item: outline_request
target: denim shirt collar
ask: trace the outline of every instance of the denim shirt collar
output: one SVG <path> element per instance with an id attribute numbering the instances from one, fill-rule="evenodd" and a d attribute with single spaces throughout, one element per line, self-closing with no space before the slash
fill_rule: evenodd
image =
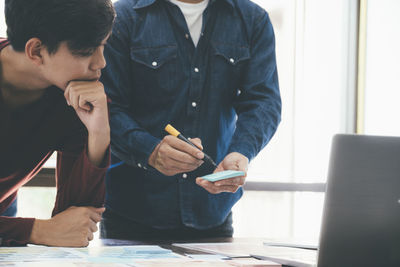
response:
<path id="1" fill-rule="evenodd" d="M 155 3 L 158 0 L 139 0 L 134 4 L 133 8 L 135 9 L 139 9 L 147 7 Z M 214 3 L 216 1 L 224 1 L 229 4 L 233 9 L 234 5 L 233 0 L 210 0 L 210 3 Z M 168 0 L 163 0 L 166 1 Z"/>

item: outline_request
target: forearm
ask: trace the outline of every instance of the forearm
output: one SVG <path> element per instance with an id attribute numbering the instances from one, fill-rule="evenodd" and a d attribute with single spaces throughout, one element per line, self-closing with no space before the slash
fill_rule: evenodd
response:
<path id="1" fill-rule="evenodd" d="M 100 166 L 104 160 L 104 156 L 105 156 L 110 143 L 110 130 L 108 124 L 107 127 L 103 127 L 106 128 L 100 131 L 94 132 L 89 132 L 88 135 L 88 157 L 91 163 L 98 167 L 100 167 Z"/>
<path id="2" fill-rule="evenodd" d="M 78 154 L 65 151 L 57 154 L 57 167 L 56 171 L 57 175 L 57 193 L 55 206 L 53 211 L 53 215 L 61 212 L 72 206 L 91 206 L 100 207 L 104 204 L 105 192 L 105 175 L 110 162 L 109 152 L 109 148 L 106 149 L 103 166 L 98 167 L 91 162 L 88 155 L 88 147 L 86 147 Z"/>
<path id="3" fill-rule="evenodd" d="M 258 152 L 265 147 L 274 134 L 281 119 L 281 102 L 275 53 L 275 39 L 272 26 L 269 20 L 268 14 L 264 12 L 256 21 L 258 21 L 254 26 L 251 43 L 251 58 L 243 75 L 242 84 L 238 87 L 242 89 L 235 101 L 234 107 L 238 117 L 235 132 L 232 138 L 228 153 L 233 152 L 238 152 L 244 155 L 250 160 L 257 155 Z"/>
<path id="4" fill-rule="evenodd" d="M 139 125 L 129 113 L 129 111 L 116 104 L 117 101 L 113 101 L 113 103 L 110 107 L 110 125 L 112 129 L 112 148 L 114 155 L 129 165 L 136 165 L 140 163 L 143 167 L 147 164 L 149 156 L 161 140 L 151 134 Z"/>
<path id="5" fill-rule="evenodd" d="M 267 144 L 275 133 L 280 122 L 280 110 L 279 105 L 273 105 L 271 102 L 268 109 L 262 108 L 269 105 L 262 105 L 258 108 L 239 114 L 234 135 L 233 136 L 227 153 L 238 152 L 245 156 L 251 161 Z"/>

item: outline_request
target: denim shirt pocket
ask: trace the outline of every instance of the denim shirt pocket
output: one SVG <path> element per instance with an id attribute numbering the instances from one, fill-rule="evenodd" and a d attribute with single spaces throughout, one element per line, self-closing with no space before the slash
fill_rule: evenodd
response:
<path id="1" fill-rule="evenodd" d="M 211 66 L 212 80 L 212 88 L 215 90 L 223 88 L 226 88 L 225 92 L 230 96 L 235 96 L 237 92 L 240 81 L 243 75 L 243 71 L 246 65 L 250 58 L 250 51 L 248 46 L 237 45 L 212 42 L 212 62 Z"/>
<path id="2" fill-rule="evenodd" d="M 177 46 L 173 45 L 167 45 L 168 46 L 138 48 L 132 46 L 131 48 L 130 54 L 132 70 L 132 76 L 134 79 L 134 85 L 137 89 L 147 93 L 154 97 L 164 97 L 173 96 L 174 92 L 177 88 L 176 79 L 171 79 L 171 77 L 176 77 L 178 64 L 177 59 Z"/>

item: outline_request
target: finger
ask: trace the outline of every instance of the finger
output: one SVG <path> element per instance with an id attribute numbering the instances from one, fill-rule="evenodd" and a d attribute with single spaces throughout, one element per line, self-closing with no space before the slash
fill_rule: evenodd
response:
<path id="1" fill-rule="evenodd" d="M 64 96 L 68 105 L 70 106 L 70 101 L 69 100 L 70 96 L 69 98 L 69 93 L 70 85 L 68 85 L 64 93 Z"/>
<path id="2" fill-rule="evenodd" d="M 93 232 L 97 232 L 98 230 L 97 223 L 96 223 L 93 221 L 91 221 L 89 227 L 90 231 Z"/>
<path id="3" fill-rule="evenodd" d="M 100 214 L 100 215 L 107 209 L 104 207 L 99 207 L 87 206 L 86 208 L 92 211 Z"/>
<path id="4" fill-rule="evenodd" d="M 173 136 L 166 136 L 166 141 L 169 145 L 175 149 L 190 155 L 195 158 L 200 160 L 204 158 L 204 154 L 200 149 L 189 144 Z"/>
<path id="5" fill-rule="evenodd" d="M 233 170 L 237 171 L 240 170 L 239 167 L 239 165 L 237 161 L 223 161 L 223 166 L 225 170 Z"/>
<path id="6" fill-rule="evenodd" d="M 89 88 L 91 89 L 96 88 L 99 90 L 104 89 L 104 88 L 103 84 L 99 81 L 85 80 L 73 80 L 69 82 L 68 86 L 70 86 L 77 89 L 85 89 Z"/>
<path id="7" fill-rule="evenodd" d="M 187 169 L 196 168 L 200 166 L 204 161 L 191 157 L 184 153 L 180 152 L 181 154 L 179 155 L 175 154 L 171 154 L 166 157 L 165 161 L 169 166 L 178 168 L 183 169 Z M 190 157 L 188 158 L 185 157 Z"/>
<path id="8" fill-rule="evenodd" d="M 197 184 L 201 186 L 209 192 L 213 194 L 216 194 L 224 192 L 229 192 L 233 193 L 237 191 L 239 187 L 240 186 L 229 186 L 231 185 L 223 186 L 217 186 L 213 184 L 213 183 L 200 178 L 197 178 L 196 181 Z"/>
<path id="9" fill-rule="evenodd" d="M 79 102 L 78 104 L 80 108 L 87 111 L 91 111 L 93 106 L 87 101 L 83 95 L 80 95 L 79 98 Z"/>
<path id="10" fill-rule="evenodd" d="M 210 187 L 212 186 L 214 190 L 218 191 L 221 190 L 221 192 L 236 192 L 238 188 L 242 186 L 244 183 L 245 179 L 239 178 L 235 178 L 230 181 L 225 181 L 225 179 L 218 182 L 222 184 L 217 184 L 217 182 L 215 182 L 211 182 L 211 185 L 208 186 Z"/>
<path id="11" fill-rule="evenodd" d="M 164 175 L 171 176 L 175 175 L 179 173 L 189 172 L 194 170 L 199 167 L 195 166 L 194 166 L 190 168 L 183 168 L 181 165 L 179 169 L 177 166 L 178 163 L 173 163 L 163 162 L 161 163 L 157 162 L 156 165 L 157 169 L 161 171 Z"/>
<path id="12" fill-rule="evenodd" d="M 86 240 L 82 241 L 84 243 L 80 245 L 77 247 L 87 247 L 89 245 L 89 241 L 87 236 Z"/>
<path id="13" fill-rule="evenodd" d="M 79 103 L 79 98 L 78 100 L 79 95 L 71 88 L 69 91 L 69 96 L 68 101 L 70 105 L 71 106 L 76 110 L 77 110 L 79 106 L 78 101 Z"/>
<path id="14" fill-rule="evenodd" d="M 240 171 L 244 171 L 245 173 L 245 177 L 247 176 L 248 164 L 248 160 L 239 160 L 237 164 L 238 166 L 238 168 Z"/>
<path id="15" fill-rule="evenodd" d="M 79 107 L 87 111 L 91 111 L 96 103 L 96 101 L 100 100 L 103 96 L 104 95 L 94 92 L 84 92 L 79 95 Z"/>
<path id="16" fill-rule="evenodd" d="M 203 148 L 202 143 L 200 138 L 191 138 L 190 141 L 194 144 L 201 150 L 203 150 Z"/>
<path id="17" fill-rule="evenodd" d="M 100 222 L 102 218 L 102 217 L 99 213 L 90 211 L 89 216 L 92 221 L 96 223 Z"/>
<path id="18" fill-rule="evenodd" d="M 93 232 L 89 231 L 88 231 L 88 236 L 87 237 L 88 241 L 92 241 L 94 237 Z"/>
<path id="19" fill-rule="evenodd" d="M 71 81 L 67 86 L 66 91 L 65 89 L 64 95 L 67 99 L 67 103 L 71 103 L 71 99 L 73 95 L 77 95 L 75 96 L 78 97 L 85 94 L 93 96 L 91 98 L 97 99 L 104 96 L 105 95 L 104 88 L 103 84 L 101 82 L 97 81 Z"/>
<path id="20" fill-rule="evenodd" d="M 100 208 L 98 209 L 91 207 L 89 207 L 88 214 L 89 214 L 89 218 L 94 222 L 97 223 L 101 221 L 102 217 L 102 212 L 104 211 L 104 208 Z M 99 211 L 102 210 L 103 210 L 103 211 Z"/>
<path id="21" fill-rule="evenodd" d="M 220 164 L 219 163 L 216 169 L 215 169 L 213 173 L 215 173 L 219 172 L 224 171 L 224 169 L 222 165 L 222 161 Z"/>
<path id="22" fill-rule="evenodd" d="M 195 166 L 199 167 L 202 163 L 202 160 L 194 157 L 191 155 L 174 147 L 169 144 L 165 144 L 167 145 L 160 147 L 159 152 L 160 153 L 161 153 L 163 158 L 169 158 L 175 160 L 173 161 L 184 163 Z"/>

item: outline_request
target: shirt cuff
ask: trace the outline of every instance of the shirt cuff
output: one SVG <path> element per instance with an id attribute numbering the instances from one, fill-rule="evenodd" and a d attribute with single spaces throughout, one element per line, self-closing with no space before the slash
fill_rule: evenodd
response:
<path id="1" fill-rule="evenodd" d="M 255 157 L 255 154 L 251 148 L 248 148 L 251 146 L 247 146 L 244 144 L 240 144 L 236 145 L 232 144 L 229 148 L 227 154 L 234 152 L 237 152 L 243 155 L 248 158 L 249 162 Z"/>
<path id="2" fill-rule="evenodd" d="M 113 153 L 119 158 L 129 165 L 147 170 L 151 170 L 152 168 L 148 163 L 149 158 L 152 153 L 156 147 L 161 141 L 161 140 L 147 133 L 142 133 L 144 134 L 139 134 L 135 136 L 135 141 L 128 146 L 132 149 L 129 151 L 121 151 L 117 148 L 113 149 Z"/>

